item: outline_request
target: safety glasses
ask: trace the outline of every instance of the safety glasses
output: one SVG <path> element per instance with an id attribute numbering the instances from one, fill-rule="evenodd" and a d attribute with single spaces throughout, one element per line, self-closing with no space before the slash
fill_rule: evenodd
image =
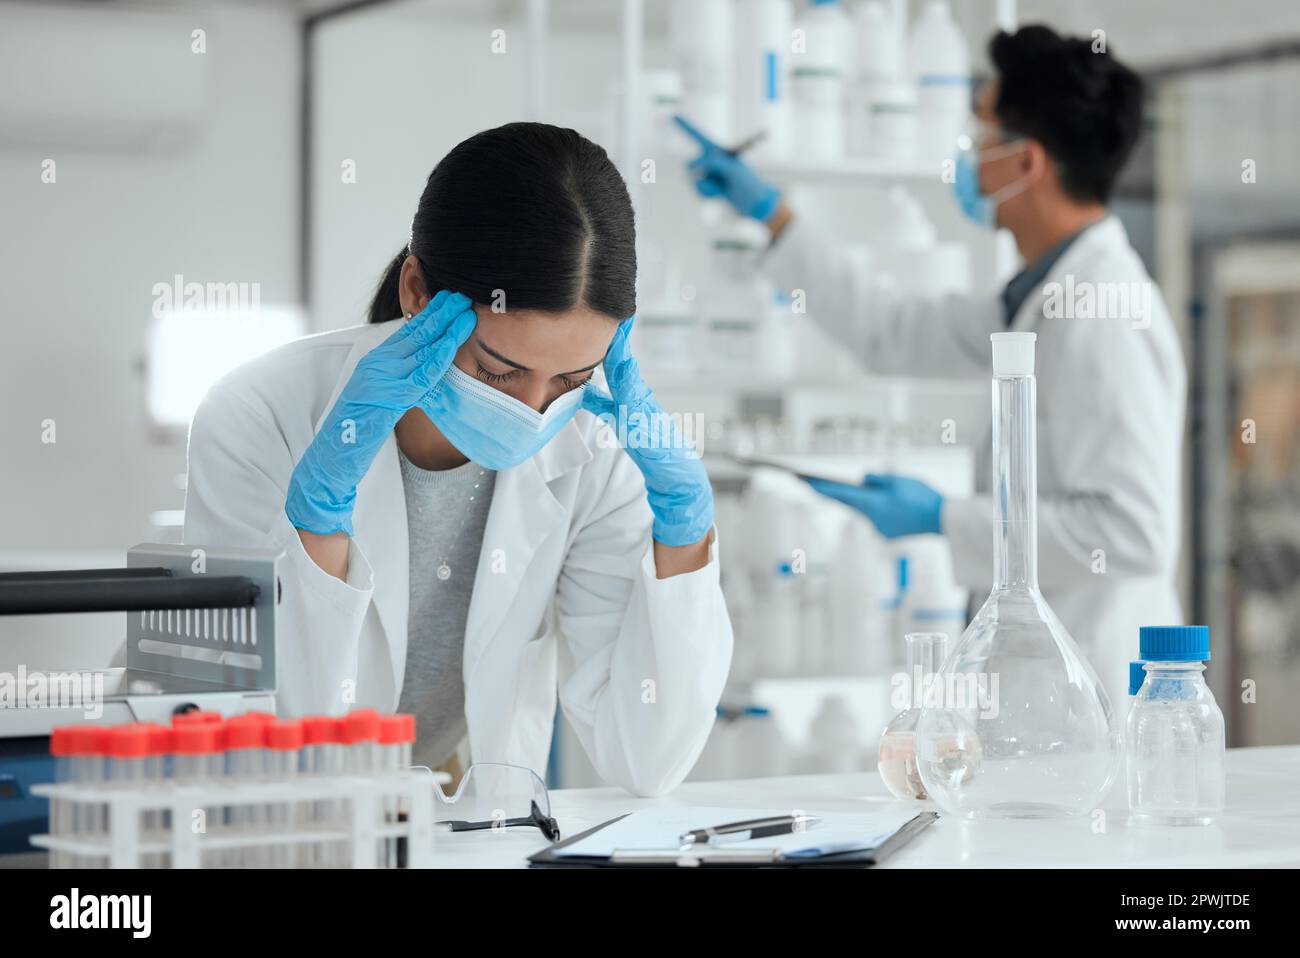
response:
<path id="1" fill-rule="evenodd" d="M 529 768 L 499 763 L 473 763 L 468 769 L 450 797 L 435 782 L 435 821 L 438 829 L 447 832 L 460 832 L 536 826 L 552 843 L 560 839 L 559 825 L 552 816 L 548 792 L 541 778 Z"/>

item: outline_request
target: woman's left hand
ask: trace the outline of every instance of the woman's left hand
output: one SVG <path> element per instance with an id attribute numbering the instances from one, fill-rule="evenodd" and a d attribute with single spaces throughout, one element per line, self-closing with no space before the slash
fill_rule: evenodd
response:
<path id="1" fill-rule="evenodd" d="M 609 394 L 592 387 L 585 389 L 583 407 L 605 420 L 644 476 L 649 504 L 654 516 L 652 535 L 657 542 L 674 547 L 694 544 L 706 537 L 714 522 L 713 495 L 708 477 L 699 455 L 658 402 L 640 375 L 638 361 L 631 355 L 628 339 L 635 316 L 620 323 L 603 363 Z"/>

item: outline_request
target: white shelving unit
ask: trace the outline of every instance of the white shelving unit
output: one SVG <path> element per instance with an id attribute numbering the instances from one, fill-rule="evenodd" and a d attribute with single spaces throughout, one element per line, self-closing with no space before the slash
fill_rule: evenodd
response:
<path id="1" fill-rule="evenodd" d="M 833 162 L 793 159 L 755 161 L 756 172 L 800 201 L 808 190 L 822 206 L 835 210 L 899 185 L 913 191 L 946 237 L 948 224 L 958 221 L 941 167 L 927 163 L 868 157 L 849 157 Z M 844 363 L 817 379 L 805 372 L 777 382 L 738 373 L 681 373 L 645 366 L 648 379 L 666 408 L 708 409 L 713 416 L 735 413 L 740 396 L 777 402 L 801 415 L 824 406 L 824 396 L 833 393 L 840 405 L 859 399 L 865 409 L 889 382 L 877 377 L 845 376 Z M 869 728 L 887 704 L 889 676 L 875 675 L 846 679 L 842 676 L 753 675 L 729 686 L 724 701 L 729 706 L 743 705 L 738 696 L 778 712 L 783 737 L 804 746 L 807 738 L 795 726 L 805 726 L 817 710 L 818 694 L 849 694 L 862 723 L 865 747 L 870 752 L 877 729 Z M 638 90 L 649 46 L 653 54 L 654 36 L 648 35 L 647 6 L 642 0 L 622 0 L 619 33 L 621 48 L 617 159 L 636 197 L 641 157 L 654 154 L 654 146 L 639 141 L 647 125 L 642 111 L 649 108 Z M 958 237 L 978 246 L 980 278 L 1010 276 L 1018 256 L 1008 234 L 976 234 L 969 226 L 956 226 Z M 969 471 L 957 477 L 954 453 L 969 451 L 947 448 L 919 451 L 913 459 L 901 459 L 900 467 L 925 476 L 927 455 L 939 462 L 930 478 L 949 494 L 966 494 Z M 595 777 L 573 733 L 560 724 L 563 733 L 558 745 L 565 785 L 596 784 Z M 638 212 L 639 228 L 671 249 L 686 221 L 675 215 L 645 218 Z M 1016 0 L 993 0 L 994 28 L 1015 29 Z M 735 478 L 736 468 L 714 456 L 707 465 L 716 479 Z M 922 387 L 928 395 L 957 396 L 965 384 L 936 383 Z M 784 458 L 835 468 L 834 456 L 797 453 Z M 691 194 L 683 200 L 681 216 L 689 217 L 699 204 Z M 658 237 L 653 231 L 675 231 Z"/>
<path id="2" fill-rule="evenodd" d="M 887 185 L 893 182 L 940 182 L 940 171 L 916 163 L 883 158 L 847 157 L 837 162 L 816 162 L 792 160 L 760 162 L 754 165 L 759 174 L 769 179 L 790 182 L 810 182 L 821 186 L 836 185 Z"/>

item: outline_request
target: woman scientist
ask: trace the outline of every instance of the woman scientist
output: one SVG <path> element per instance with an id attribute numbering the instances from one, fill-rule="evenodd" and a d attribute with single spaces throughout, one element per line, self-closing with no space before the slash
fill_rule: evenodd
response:
<path id="1" fill-rule="evenodd" d="M 711 488 L 701 462 L 660 410 L 628 349 L 635 284 L 634 220 L 628 190 L 604 150 L 569 129 L 518 122 L 478 134 L 457 145 L 432 171 L 412 222 L 410 240 L 388 267 L 363 325 L 297 340 L 241 367 L 214 385 L 196 414 L 190 434 L 185 539 L 194 545 L 267 547 L 284 550 L 276 652 L 282 713 L 340 712 L 356 704 L 417 714 L 417 761 L 456 770 L 469 757 L 545 770 L 557 698 L 599 774 L 637 794 L 661 794 L 681 782 L 705 744 L 729 667 L 733 636 L 719 583 Z"/>

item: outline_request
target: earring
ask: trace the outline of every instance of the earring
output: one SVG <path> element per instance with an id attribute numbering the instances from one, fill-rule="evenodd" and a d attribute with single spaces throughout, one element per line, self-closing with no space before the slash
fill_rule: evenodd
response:
<path id="1" fill-rule="evenodd" d="M 404 318 L 409 321 L 412 317 L 412 313 L 408 312 L 404 314 Z"/>

